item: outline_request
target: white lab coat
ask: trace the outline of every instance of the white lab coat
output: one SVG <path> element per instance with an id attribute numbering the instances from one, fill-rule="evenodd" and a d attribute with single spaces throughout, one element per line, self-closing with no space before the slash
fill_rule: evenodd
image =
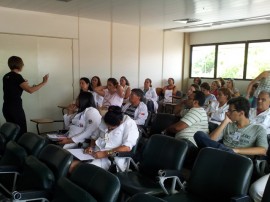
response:
<path id="1" fill-rule="evenodd" d="M 65 127 L 68 131 L 68 137 L 72 139 L 74 143 L 72 143 L 64 145 L 64 149 L 69 149 L 76 148 L 79 142 L 83 142 L 86 140 L 84 139 L 89 139 L 95 130 L 97 129 L 101 122 L 101 116 L 99 112 L 96 108 L 91 107 L 87 108 L 83 111 L 83 112 L 71 115 L 64 114 L 64 119 Z"/>
<path id="2" fill-rule="evenodd" d="M 136 109 L 134 113 L 134 121 L 135 121 L 137 125 L 144 125 L 145 123 L 146 118 L 147 120 L 148 114 L 148 110 L 146 104 L 145 104 L 142 102 L 140 102 L 140 103 Z M 122 111 L 124 112 L 128 109 L 131 104 L 129 101 L 128 103 L 127 103 L 122 107 Z"/>
<path id="3" fill-rule="evenodd" d="M 116 128 L 108 133 L 108 130 L 106 124 L 102 121 L 98 129 L 94 132 L 94 136 L 91 137 L 96 140 L 96 146 L 95 150 L 100 151 L 106 151 L 111 150 L 120 146 L 127 146 L 131 149 L 136 145 L 139 134 L 137 126 L 134 120 L 129 117 L 130 116 L 124 115 L 123 121 L 121 125 Z M 107 170 L 111 164 L 108 158 L 103 158 L 101 159 L 96 159 L 89 163 L 99 166 Z M 115 160 L 117 164 L 121 169 L 125 170 L 126 166 L 126 161 L 125 159 L 120 157 L 116 157 Z"/>

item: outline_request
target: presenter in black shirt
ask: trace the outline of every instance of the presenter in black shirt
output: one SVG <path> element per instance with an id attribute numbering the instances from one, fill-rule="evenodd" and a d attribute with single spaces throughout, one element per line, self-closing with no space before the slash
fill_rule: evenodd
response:
<path id="1" fill-rule="evenodd" d="M 25 114 L 23 108 L 21 96 L 24 90 L 25 91 L 31 94 L 38 90 L 46 84 L 48 80 L 49 75 L 48 74 L 43 77 L 43 81 L 40 84 L 32 86 L 33 87 L 29 86 L 28 81 L 26 80 L 19 74 L 22 70 L 24 65 L 23 60 L 19 57 L 15 56 L 11 56 L 8 60 L 8 65 L 11 71 L 5 75 L 4 75 L 3 79 L 3 83 L 4 101 L 2 110 L 5 118 L 7 122 L 17 123 L 20 127 L 20 135 L 27 132 L 27 127 Z"/>

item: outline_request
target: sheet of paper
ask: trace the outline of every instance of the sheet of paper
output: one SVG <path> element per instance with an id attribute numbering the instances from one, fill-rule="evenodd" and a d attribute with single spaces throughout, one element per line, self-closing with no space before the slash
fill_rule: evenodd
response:
<path id="1" fill-rule="evenodd" d="M 80 160 L 83 161 L 87 160 L 91 160 L 95 159 L 92 155 L 86 154 L 82 151 L 84 151 L 84 149 L 67 149 L 67 151 L 68 151 L 74 156 Z"/>
<path id="2" fill-rule="evenodd" d="M 53 141 L 58 141 L 62 139 L 62 138 L 66 138 L 66 136 L 57 134 L 47 134 L 48 138 L 52 140 Z"/>

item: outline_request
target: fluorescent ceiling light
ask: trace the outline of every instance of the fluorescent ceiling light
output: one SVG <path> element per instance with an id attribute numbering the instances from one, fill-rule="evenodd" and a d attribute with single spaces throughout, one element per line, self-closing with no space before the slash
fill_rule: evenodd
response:
<path id="1" fill-rule="evenodd" d="M 198 22 L 202 20 L 198 19 L 192 18 L 194 19 L 190 18 L 184 18 L 186 19 L 181 19 L 173 20 L 174 22 L 183 23 L 184 24 Z"/>

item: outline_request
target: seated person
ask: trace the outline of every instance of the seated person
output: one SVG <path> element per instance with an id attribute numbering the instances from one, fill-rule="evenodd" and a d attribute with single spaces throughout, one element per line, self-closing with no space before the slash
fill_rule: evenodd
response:
<path id="1" fill-rule="evenodd" d="M 136 124 L 134 120 L 133 120 L 128 116 L 123 114 L 120 107 L 116 106 L 110 106 L 101 123 L 99 127 L 93 134 L 93 135 L 90 137 L 94 139 L 91 141 L 91 146 L 85 149 L 85 153 L 92 155 L 95 159 L 88 163 L 90 163 L 108 170 L 111 164 L 111 163 L 108 157 L 116 152 L 128 152 L 132 150 L 133 146 L 135 146 L 139 135 L 138 129 Z M 121 169 L 125 169 L 127 165 L 125 159 L 120 157 L 115 157 L 115 160 Z M 80 162 L 79 160 L 74 160 L 69 168 L 71 173 L 74 169 Z"/>
<path id="2" fill-rule="evenodd" d="M 221 85 L 219 81 L 218 80 L 214 80 L 213 82 L 212 80 L 210 93 L 213 94 L 217 99 L 218 93 L 219 88 L 220 90 Z"/>
<path id="3" fill-rule="evenodd" d="M 155 89 L 153 88 L 152 87 L 152 83 L 151 79 L 147 78 L 146 80 L 145 78 L 144 86 L 142 90 L 143 90 L 144 94 L 145 101 L 148 109 L 148 111 L 156 113 L 158 108 L 158 102 L 157 104 L 158 98 L 158 97 Z"/>
<path id="4" fill-rule="evenodd" d="M 232 97 L 236 97 L 240 96 L 240 94 L 239 90 L 235 87 L 235 83 L 233 79 L 229 78 L 228 80 L 227 78 L 226 84 L 226 88 L 227 88 L 231 91 Z"/>
<path id="5" fill-rule="evenodd" d="M 88 78 L 84 77 L 81 77 L 79 83 L 80 81 L 80 92 L 87 92 L 91 91 L 90 80 Z"/>
<path id="6" fill-rule="evenodd" d="M 215 130 L 209 135 L 205 133 L 200 131 L 194 134 L 194 138 L 199 148 L 207 147 L 211 147 L 216 148 L 230 152 L 239 154 L 244 155 L 265 155 L 267 150 L 268 146 L 266 131 L 262 126 L 258 125 L 250 124 L 249 117 L 249 110 L 250 108 L 248 100 L 243 97 L 232 98 L 232 99 L 228 101 L 229 107 L 226 117 L 222 122 L 219 127 Z"/>
<path id="7" fill-rule="evenodd" d="M 211 132 L 218 127 L 225 118 L 227 112 L 229 107 L 227 103 L 231 98 L 231 93 L 229 89 L 225 88 L 222 88 L 218 90 L 218 92 L 217 101 L 212 101 L 211 103 L 206 110 L 209 117 L 209 131 Z"/>
<path id="8" fill-rule="evenodd" d="M 129 98 L 129 97 L 131 93 L 130 83 L 129 82 L 125 76 L 122 76 L 120 79 L 120 84 L 123 88 L 124 94 L 124 101 L 123 101 L 124 103 L 128 102 Z"/>
<path id="9" fill-rule="evenodd" d="M 121 107 L 123 102 L 124 94 L 123 87 L 117 83 L 119 82 L 114 78 L 109 78 L 107 81 L 107 86 L 99 86 L 94 89 L 94 90 L 96 93 L 104 98 L 103 100 L 102 107 L 106 107 L 107 108 L 112 105 Z"/>
<path id="10" fill-rule="evenodd" d="M 255 109 L 250 110 L 250 119 L 251 123 L 258 124 L 262 125 L 266 130 L 268 135 L 269 134 L 270 134 L 270 96 L 270 92 L 266 91 L 261 91 L 258 96 L 257 101 L 257 108 Z"/>
<path id="11" fill-rule="evenodd" d="M 220 83 L 221 84 L 221 88 L 225 88 L 226 87 L 225 84 L 226 84 L 224 79 L 221 77 L 217 78 L 217 79 Z"/>
<path id="12" fill-rule="evenodd" d="M 270 92 L 264 91 L 265 90 L 261 91 L 260 92 L 257 98 L 257 107 L 256 111 L 253 111 L 256 113 L 250 113 L 250 117 L 251 123 L 258 124 L 262 126 L 266 129 L 268 136 L 270 133 L 270 108 L 269 110 L 270 102 Z M 262 198 L 266 184 L 270 174 L 266 174 L 268 175 L 263 176 L 253 183 L 250 188 L 249 192 L 252 199 L 256 202 L 260 202 Z"/>
<path id="13" fill-rule="evenodd" d="M 270 71 L 268 70 L 269 71 L 264 71 L 261 73 L 254 79 L 250 82 L 247 89 L 246 96 L 248 98 L 250 97 L 250 93 L 252 89 L 253 84 L 257 83 L 258 82 L 259 82 L 258 86 L 254 93 L 254 97 L 256 97 L 257 98 L 259 93 L 264 90 L 265 91 L 270 91 Z"/>
<path id="14" fill-rule="evenodd" d="M 265 188 L 270 175 L 270 174 L 268 174 L 263 176 L 257 180 L 250 186 L 249 193 L 250 197 L 252 198 L 254 202 L 261 202 L 263 194 L 264 194 Z"/>
<path id="15" fill-rule="evenodd" d="M 216 101 L 216 97 L 212 94 L 210 92 L 210 87 L 209 83 L 205 82 L 203 82 L 200 87 L 201 87 L 201 91 L 204 93 L 205 97 L 205 102 L 203 106 L 204 109 L 207 109 L 208 105 L 210 105 L 212 101 Z"/>
<path id="16" fill-rule="evenodd" d="M 176 133 L 175 138 L 178 139 L 186 139 L 193 143 L 195 146 L 196 144 L 193 138 L 194 134 L 198 131 L 202 130 L 207 133 L 208 133 L 208 120 L 206 112 L 202 107 L 204 103 L 205 99 L 205 98 L 204 94 L 200 91 L 194 91 L 189 97 L 189 102 L 187 102 L 191 105 L 190 108 L 191 108 L 188 112 L 179 122 L 174 124 L 170 126 L 166 129 L 166 132 L 171 133 Z"/>
<path id="17" fill-rule="evenodd" d="M 174 114 L 177 116 L 183 117 L 188 111 L 189 110 L 191 105 L 189 104 L 188 103 L 189 99 L 188 99 L 191 94 L 195 91 L 200 91 L 200 86 L 196 84 L 191 84 L 187 91 L 186 96 L 181 99 L 180 103 L 175 106 L 174 109 Z"/>
<path id="18" fill-rule="evenodd" d="M 257 99 L 254 95 L 255 92 L 258 87 L 258 85 L 260 84 L 257 83 L 253 84 L 249 95 L 250 96 L 246 96 L 246 98 L 249 100 L 251 108 L 256 108 L 256 103 L 257 105 L 256 99 Z"/>
<path id="19" fill-rule="evenodd" d="M 94 90 L 96 87 L 101 86 L 102 86 L 100 79 L 98 76 L 93 76 L 91 79 L 91 88 L 90 92 L 93 94 L 96 105 L 97 108 L 102 107 L 103 99 L 103 97 L 97 94 Z"/>
<path id="20" fill-rule="evenodd" d="M 129 103 L 128 101 L 122 108 L 122 112 L 130 117 L 135 121 L 137 125 L 144 125 L 146 118 L 147 120 L 148 113 L 147 106 L 142 102 L 144 95 L 143 96 L 143 91 L 140 89 L 132 89 L 131 92 L 129 99 Z"/>
<path id="21" fill-rule="evenodd" d="M 101 116 L 99 112 L 96 108 L 93 96 L 90 92 L 81 92 L 78 97 L 75 105 L 69 105 L 68 109 L 68 113 L 64 115 L 64 119 L 65 127 L 68 131 L 67 133 L 67 137 L 62 139 L 58 143 L 65 146 L 63 147 L 66 149 L 77 148 L 78 143 L 83 142 L 85 142 L 85 139 L 89 139 L 92 133 L 97 129 L 101 122 Z"/>
<path id="22" fill-rule="evenodd" d="M 168 85 L 164 87 L 163 88 L 162 92 L 164 95 L 164 102 L 172 102 L 172 95 L 174 95 L 175 96 L 177 92 L 177 89 L 175 85 L 174 84 L 174 80 L 173 78 L 169 78 L 168 81 Z"/>
<path id="23" fill-rule="evenodd" d="M 195 77 L 193 80 L 193 84 L 196 84 L 200 86 L 202 82 L 201 78 L 199 77 Z"/>

